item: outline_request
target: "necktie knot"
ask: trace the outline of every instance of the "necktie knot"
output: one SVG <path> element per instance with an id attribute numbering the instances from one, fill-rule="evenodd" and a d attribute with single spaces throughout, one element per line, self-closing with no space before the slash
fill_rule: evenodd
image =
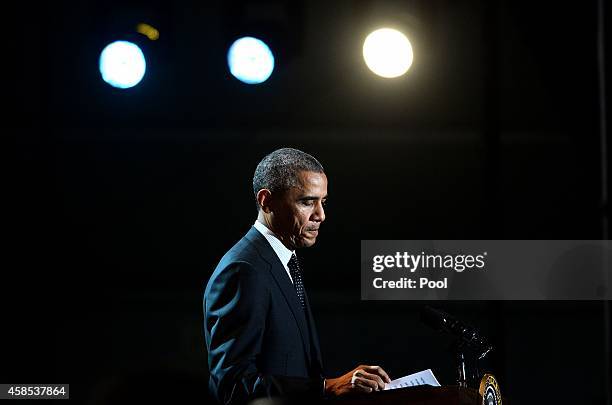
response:
<path id="1" fill-rule="evenodd" d="M 288 261 L 288 266 L 293 283 L 299 300 L 303 308 L 305 308 L 305 298 L 304 287 L 301 272 L 300 266 L 296 255 L 293 253 L 289 262 Z"/>

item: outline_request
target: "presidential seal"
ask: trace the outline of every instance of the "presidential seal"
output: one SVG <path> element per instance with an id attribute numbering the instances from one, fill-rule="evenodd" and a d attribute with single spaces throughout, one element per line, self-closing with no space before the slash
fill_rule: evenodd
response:
<path id="1" fill-rule="evenodd" d="M 499 386 L 495 377 L 491 374 L 486 374 L 482 377 L 479 388 L 479 394 L 483 397 L 482 405 L 502 405 L 502 399 L 500 391 Z"/>

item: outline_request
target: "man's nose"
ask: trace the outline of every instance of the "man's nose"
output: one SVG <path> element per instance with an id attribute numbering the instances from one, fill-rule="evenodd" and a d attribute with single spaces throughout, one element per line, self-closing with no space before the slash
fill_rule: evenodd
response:
<path id="1" fill-rule="evenodd" d="M 322 202 L 318 202 L 316 206 L 316 208 L 313 214 L 313 220 L 320 222 L 323 222 L 325 219 L 325 215 L 324 208 Z"/>

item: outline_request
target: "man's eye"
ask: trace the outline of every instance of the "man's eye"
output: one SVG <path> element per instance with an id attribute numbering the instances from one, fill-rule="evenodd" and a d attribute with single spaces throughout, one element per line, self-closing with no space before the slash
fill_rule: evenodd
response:
<path id="1" fill-rule="evenodd" d="M 312 206 L 314 205 L 314 201 L 312 200 L 305 200 L 301 201 L 302 205 L 307 206 Z"/>

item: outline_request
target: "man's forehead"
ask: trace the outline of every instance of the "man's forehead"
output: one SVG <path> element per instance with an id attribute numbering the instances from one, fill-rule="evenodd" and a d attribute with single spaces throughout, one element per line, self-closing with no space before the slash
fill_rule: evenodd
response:
<path id="1" fill-rule="evenodd" d="M 297 177 L 300 181 L 301 183 L 308 182 L 317 183 L 327 181 L 326 174 L 323 172 L 305 171 L 302 171 L 298 172 Z"/>
<path id="2" fill-rule="evenodd" d="M 303 171 L 298 173 L 298 179 L 299 181 L 297 187 L 303 189 L 324 187 L 325 189 L 327 185 L 327 179 L 325 173 L 321 172 L 311 172 Z"/>

